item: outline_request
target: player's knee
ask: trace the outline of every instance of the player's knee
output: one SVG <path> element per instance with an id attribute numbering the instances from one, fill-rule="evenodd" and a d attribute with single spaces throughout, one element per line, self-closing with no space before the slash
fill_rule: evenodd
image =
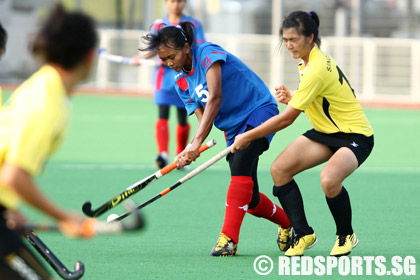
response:
<path id="1" fill-rule="evenodd" d="M 324 192 L 327 197 L 333 197 L 341 187 L 341 182 L 329 174 L 321 174 L 320 179 L 322 188 Z"/>
<path id="2" fill-rule="evenodd" d="M 273 179 L 277 179 L 286 177 L 290 174 L 287 174 L 287 172 L 281 165 L 273 163 L 271 166 L 271 167 L 270 171 L 273 178 Z"/>

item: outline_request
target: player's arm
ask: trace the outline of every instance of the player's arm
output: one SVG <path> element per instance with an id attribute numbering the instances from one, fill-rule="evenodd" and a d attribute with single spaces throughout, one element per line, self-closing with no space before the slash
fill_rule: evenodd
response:
<path id="1" fill-rule="evenodd" d="M 34 207 L 37 208 L 53 218 L 58 220 L 62 220 L 66 218 L 66 214 L 57 207 L 50 202 L 40 190 L 36 185 L 32 178 L 31 174 L 17 166 L 6 162 L 1 169 L 0 178 L 3 184 L 13 189 L 21 198 Z"/>
<path id="2" fill-rule="evenodd" d="M 208 89 L 208 97 L 206 107 L 204 111 L 197 129 L 195 137 L 196 144 L 197 150 L 204 141 L 210 132 L 213 125 L 213 122 L 219 111 L 222 101 L 222 86 L 221 67 L 220 62 L 215 62 L 210 68 L 207 72 L 206 77 Z"/>
<path id="3" fill-rule="evenodd" d="M 213 125 L 213 122 L 219 111 L 222 101 L 222 85 L 221 66 L 220 62 L 214 62 L 207 72 L 206 76 L 208 91 L 206 94 L 207 98 L 206 108 L 200 112 L 197 108 L 195 112 L 199 122 L 196 131 L 190 146 L 188 150 L 186 150 L 183 160 L 179 162 L 180 169 L 184 164 L 188 164 L 195 160 L 199 155 L 198 150 L 202 143 L 203 143 L 210 132 Z"/>
<path id="4" fill-rule="evenodd" d="M 213 125 L 213 122 L 219 111 L 222 101 L 222 86 L 221 67 L 220 62 L 215 62 L 210 68 L 207 72 L 206 76 L 208 91 L 207 103 L 196 131 L 195 136 L 192 142 L 192 149 L 198 149 L 202 143 L 203 143 L 210 132 Z"/>
<path id="5" fill-rule="evenodd" d="M 6 186 L 10 188 L 19 195 L 19 197 L 32 206 L 36 208 L 60 222 L 60 227 L 63 231 L 65 233 L 70 236 L 82 236 L 83 234 L 80 226 L 81 226 L 83 219 L 77 215 L 64 211 L 54 204 L 46 197 L 35 183 L 31 174 L 16 165 L 5 162 L 2 167 L 0 173 L 0 181 Z"/>
<path id="6" fill-rule="evenodd" d="M 301 112 L 289 105 L 287 105 L 286 109 L 280 114 L 272 117 L 268 120 L 262 124 L 255 128 L 246 132 L 235 137 L 235 141 L 232 148 L 233 153 L 237 150 L 241 150 L 247 148 L 251 141 L 257 139 L 262 138 L 283 129 L 292 124 Z"/>
<path id="7" fill-rule="evenodd" d="M 200 124 L 204 112 L 204 108 L 200 106 L 198 108 L 194 110 L 194 113 L 197 118 L 198 124 Z M 196 136 L 197 130 L 196 130 L 193 137 L 192 138 L 191 143 L 193 142 Z M 189 147 L 192 145 L 187 146 Z"/>
<path id="8" fill-rule="evenodd" d="M 195 116 L 197 117 L 198 125 L 199 126 L 203 116 L 204 112 L 204 108 L 200 106 L 201 107 L 199 107 L 195 110 L 194 111 Z M 196 136 L 198 130 L 196 130 L 193 137 L 192 138 L 191 143 L 195 140 Z"/>
<path id="9" fill-rule="evenodd" d="M 195 116 L 196 115 L 198 122 L 198 124 L 201 120 L 204 112 L 204 108 L 202 107 L 197 108 L 194 112 Z"/>
<path id="10" fill-rule="evenodd" d="M 185 160 L 186 158 L 186 153 L 190 150 L 191 144 L 188 144 L 186 148 L 180 153 L 176 156 L 177 168 L 179 169 L 190 163 Z M 200 124 L 204 112 L 204 108 L 200 106 L 194 110 L 194 114 L 196 115 L 198 121 L 198 125 Z M 196 136 L 197 130 L 196 130 L 192 139 L 190 143 L 192 143 L 194 140 Z"/>
<path id="11" fill-rule="evenodd" d="M 275 99 L 278 103 L 286 104 L 286 106 L 291 99 L 292 97 L 292 95 L 290 91 L 286 86 L 282 85 L 280 86 L 275 87 L 275 91 L 274 95 Z"/>

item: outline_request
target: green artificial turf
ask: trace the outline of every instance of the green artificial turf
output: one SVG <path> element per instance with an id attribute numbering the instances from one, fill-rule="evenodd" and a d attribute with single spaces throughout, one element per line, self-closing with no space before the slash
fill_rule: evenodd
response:
<path id="1" fill-rule="evenodd" d="M 218 163 L 144 209 L 147 224 L 143 231 L 109 236 L 99 236 L 90 240 L 71 240 L 58 233 L 50 232 L 38 232 L 41 238 L 71 271 L 76 261 L 81 260 L 87 265 L 84 279 L 324 279 L 337 279 L 341 276 L 334 270 L 332 276 L 278 276 L 278 257 L 283 254 L 278 250 L 276 242 L 277 227 L 265 220 L 246 215 L 242 226 L 237 256 L 232 258 L 214 258 L 209 255 L 216 242 L 223 223 L 226 193 L 230 178 L 226 160 L 221 159 Z M 36 179 L 44 191 L 55 201 L 64 207 L 81 211 L 82 204 L 89 199 L 95 208 L 133 183 L 155 172 L 153 164 L 156 153 L 154 129 L 157 113 L 157 108 L 151 99 L 128 97 L 79 95 L 73 98 L 73 116 L 67 137 L 59 150 L 49 161 L 43 174 Z M 384 256 L 389 260 L 394 256 L 413 256 L 420 260 L 420 202 L 420 150 L 418 146 L 420 119 L 420 111 L 408 110 L 366 109 L 366 113 L 375 130 L 375 148 L 366 162 L 353 174 L 344 183 L 350 195 L 353 209 L 353 226 L 361 242 L 350 256 Z M 319 183 L 319 174 L 322 167 L 317 167 L 295 177 L 303 195 L 308 221 L 316 231 L 319 241 L 315 247 L 305 252 L 307 256 L 328 256 L 335 239 L 335 226 Z M 259 180 L 260 190 L 272 199 L 272 181 L 269 170 L 270 164 L 286 145 L 310 127 L 303 113 L 293 125 L 276 135 L 270 148 L 260 159 Z M 175 170 L 132 197 L 138 203 L 142 203 L 177 181 L 188 172 Z M 267 255 L 274 260 L 274 270 L 267 276 L 260 276 L 253 269 L 254 260 L 261 255 Z M 223 134 L 214 127 L 210 136 L 219 142 L 216 146 L 202 155 L 192 166 L 196 167 L 225 147 Z M 176 113 L 173 109 L 170 122 L 171 128 L 171 158 L 174 157 Z M 22 209 L 33 221 L 46 220 L 44 216 L 26 206 Z M 391 277 L 369 276 L 349 276 L 345 279 L 386 279 Z M 110 212 L 120 214 L 125 210 L 119 206 L 100 218 L 105 219 Z M 196 118 L 191 116 L 192 130 L 196 127 Z"/>

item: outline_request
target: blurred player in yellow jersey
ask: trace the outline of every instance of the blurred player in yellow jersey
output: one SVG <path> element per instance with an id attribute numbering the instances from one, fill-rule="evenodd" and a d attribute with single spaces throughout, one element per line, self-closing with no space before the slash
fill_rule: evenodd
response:
<path id="1" fill-rule="evenodd" d="M 0 21 L 0 60 L 6 49 L 7 35 L 7 34 L 6 30 L 5 30 Z M 0 109 L 2 105 L 2 90 L 0 86 Z"/>
<path id="2" fill-rule="evenodd" d="M 16 223 L 24 219 L 17 210 L 18 202 L 22 200 L 58 221 L 61 231 L 69 236 L 76 237 L 83 236 L 82 224 L 84 220 L 80 215 L 62 209 L 49 200 L 41 191 L 36 184 L 33 177 L 41 172 L 44 164 L 47 159 L 60 143 L 65 133 L 70 115 L 70 101 L 71 91 L 77 83 L 87 77 L 94 60 L 97 36 L 93 20 L 89 17 L 80 12 L 65 12 L 61 5 L 56 5 L 36 37 L 33 46 L 33 53 L 46 63 L 14 92 L 0 112 L 0 271 L 1 279 L 28 279 L 24 276 L 33 276 L 29 279 L 52 279 L 26 247 L 17 231 L 11 229 L 10 216 Z"/>

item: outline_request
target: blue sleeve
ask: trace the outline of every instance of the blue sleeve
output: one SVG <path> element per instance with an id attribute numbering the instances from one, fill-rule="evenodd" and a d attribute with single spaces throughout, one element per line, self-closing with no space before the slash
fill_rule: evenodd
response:
<path id="1" fill-rule="evenodd" d="M 220 47 L 216 45 L 209 45 L 202 48 L 200 54 L 199 58 L 200 66 L 204 71 L 206 73 L 213 63 L 217 62 L 218 61 L 226 62 L 228 53 L 225 50 Z"/>

